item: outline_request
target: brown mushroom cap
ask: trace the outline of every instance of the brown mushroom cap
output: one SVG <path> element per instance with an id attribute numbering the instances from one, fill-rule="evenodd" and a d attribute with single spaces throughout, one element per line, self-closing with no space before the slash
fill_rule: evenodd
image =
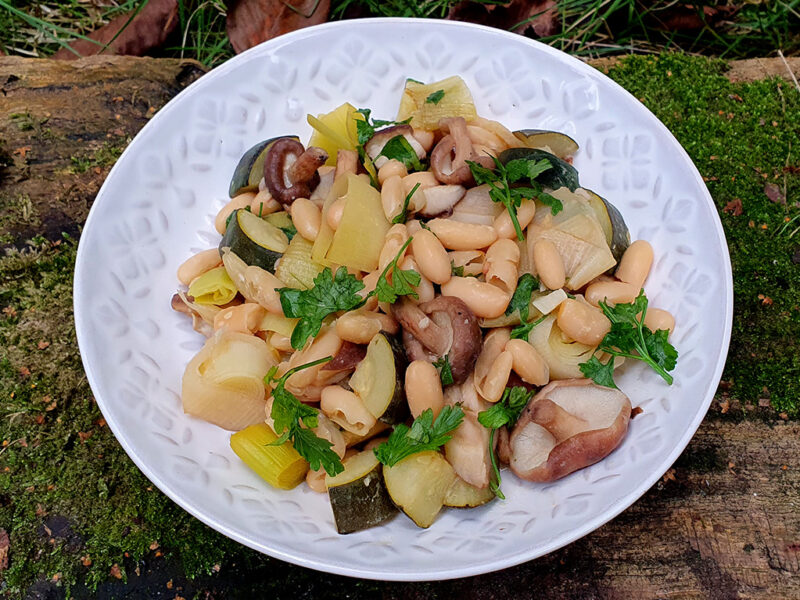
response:
<path id="1" fill-rule="evenodd" d="M 283 205 L 288 206 L 296 199 L 301 197 L 309 198 L 314 189 L 319 182 L 318 168 L 324 164 L 328 157 L 328 153 L 318 147 L 310 147 L 306 150 L 301 143 L 295 139 L 286 137 L 275 141 L 270 147 L 265 158 L 264 169 L 264 177 L 265 183 L 271 195 Z"/>
<path id="2" fill-rule="evenodd" d="M 417 305 L 408 300 L 403 300 L 392 306 L 392 313 L 403 328 L 403 340 L 408 360 L 423 360 L 433 362 L 446 355 L 450 364 L 454 383 L 461 384 L 473 369 L 481 347 L 481 333 L 477 318 L 462 300 L 455 297 L 438 296 L 431 301 Z"/>
<path id="3" fill-rule="evenodd" d="M 600 386 L 587 379 L 572 379 L 553 382 L 546 386 L 529 402 L 509 438 L 509 464 L 513 472 L 523 479 L 541 482 L 553 481 L 599 461 L 612 452 L 625 436 L 631 412 L 631 405 L 628 397 L 619 390 Z"/>
<path id="4" fill-rule="evenodd" d="M 398 136 L 403 136 L 409 144 L 416 154 L 418 159 L 423 159 L 426 155 L 425 150 L 413 135 L 413 130 L 411 126 L 407 124 L 401 124 L 384 128 L 374 133 L 372 137 L 367 141 L 364 147 L 367 154 L 374 162 L 375 167 L 379 168 L 389 160 L 386 156 L 379 156 L 387 143 L 392 139 Z"/>

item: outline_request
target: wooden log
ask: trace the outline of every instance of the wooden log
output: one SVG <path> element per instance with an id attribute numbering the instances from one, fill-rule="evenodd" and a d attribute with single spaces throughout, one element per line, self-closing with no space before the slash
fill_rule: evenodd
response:
<path id="1" fill-rule="evenodd" d="M 85 221 L 89 208 L 109 169 L 126 145 L 153 115 L 170 99 L 206 71 L 197 61 L 110 56 L 86 58 L 70 62 L 12 57 L 0 57 L 0 212 L 17 211 L 23 216 L 2 232 L 9 243 L 20 246 L 38 234 L 52 240 L 60 238 L 62 231 L 74 235 Z"/>

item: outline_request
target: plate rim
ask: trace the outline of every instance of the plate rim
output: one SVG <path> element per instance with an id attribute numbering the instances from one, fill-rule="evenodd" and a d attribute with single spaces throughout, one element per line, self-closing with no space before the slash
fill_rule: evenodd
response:
<path id="1" fill-rule="evenodd" d="M 434 572 L 416 573 L 357 569 L 332 562 L 326 563 L 295 552 L 288 552 L 256 543 L 207 515 L 189 499 L 184 497 L 154 473 L 136 452 L 113 416 L 104 410 L 104 400 L 94 391 L 101 388 L 85 352 L 92 344 L 88 326 L 81 310 L 85 295 L 82 284 L 84 270 L 90 268 L 90 259 L 85 254 L 84 234 L 95 222 L 97 200 L 103 198 L 107 183 L 117 176 L 118 167 L 132 149 L 142 143 L 143 134 L 156 127 L 186 98 L 198 92 L 200 83 L 223 76 L 249 56 L 264 51 L 265 47 L 278 48 L 284 44 L 315 36 L 320 30 L 370 27 L 374 24 L 400 23 L 435 28 L 473 29 L 494 35 L 508 42 L 525 44 L 568 64 L 584 75 L 602 80 L 616 90 L 636 100 L 632 94 L 605 74 L 577 58 L 547 45 L 520 35 L 483 25 L 438 19 L 382 17 L 327 22 L 287 33 L 248 49 L 208 72 L 169 100 L 134 137 L 117 160 L 94 199 L 81 233 L 76 256 L 73 284 L 73 308 L 76 336 L 82 364 L 94 398 L 115 438 L 140 471 L 170 499 L 204 524 L 233 540 L 268 556 L 318 571 L 356 578 L 389 581 L 424 581 L 445 580 L 485 574 L 512 567 L 549 554 L 574 542 L 609 522 L 635 503 L 659 480 L 685 449 L 707 414 L 725 365 L 731 337 L 733 312 L 733 287 L 732 270 L 727 240 L 716 205 L 698 170 L 686 151 L 667 127 L 643 104 L 637 100 L 639 106 L 655 123 L 655 128 L 669 140 L 671 154 L 681 159 L 702 191 L 702 199 L 710 209 L 723 260 L 724 273 L 725 313 L 721 347 L 708 388 L 698 411 L 681 438 L 650 476 L 630 492 L 619 498 L 602 514 L 586 521 L 561 538 L 544 544 L 544 549 L 517 552 L 471 567 L 453 567 Z"/>

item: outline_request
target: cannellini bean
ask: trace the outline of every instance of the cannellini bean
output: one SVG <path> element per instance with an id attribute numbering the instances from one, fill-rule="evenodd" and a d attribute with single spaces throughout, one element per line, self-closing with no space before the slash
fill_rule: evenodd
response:
<path id="1" fill-rule="evenodd" d="M 345 458 L 347 450 L 345 438 L 341 430 L 323 413 L 317 415 L 318 426 L 311 429 L 317 436 L 328 441 L 332 444 L 331 450 L 335 452 L 339 458 Z"/>
<path id="2" fill-rule="evenodd" d="M 485 400 L 493 403 L 500 400 L 507 384 L 513 364 L 513 356 L 510 351 L 504 350 L 500 354 L 494 361 L 488 374 L 481 382 L 476 382 L 476 388 L 479 393 Z"/>
<path id="3" fill-rule="evenodd" d="M 321 467 L 316 470 L 309 470 L 306 475 L 306 482 L 309 488 L 314 492 L 323 494 L 327 493 L 326 478 L 326 472 L 324 468 Z"/>
<path id="4" fill-rule="evenodd" d="M 341 345 L 341 340 L 332 327 L 325 327 L 317 336 L 308 347 L 301 351 L 295 352 L 289 360 L 289 367 L 291 368 L 309 363 L 328 356 L 335 356 Z M 326 376 L 320 376 L 320 372 L 324 364 L 316 365 L 297 372 L 290 376 L 286 382 L 287 389 L 302 391 L 302 389 L 311 385 L 316 381 L 319 381 L 318 376 L 324 381 Z M 337 372 L 328 370 L 326 373 L 332 375 Z"/>
<path id="5" fill-rule="evenodd" d="M 282 209 L 282 205 L 272 197 L 268 190 L 265 189 L 258 192 L 253 199 L 250 205 L 250 209 L 252 213 L 258 216 L 264 216 L 278 211 Z"/>
<path id="6" fill-rule="evenodd" d="M 316 204 L 305 198 L 296 198 L 291 206 L 291 213 L 292 221 L 297 231 L 302 237 L 311 242 L 315 242 L 321 226 L 321 212 Z"/>
<path id="7" fill-rule="evenodd" d="M 507 145 L 495 134 L 488 130 L 478 126 L 469 124 L 471 125 L 467 125 L 467 133 L 474 146 L 476 145 L 481 146 L 492 151 L 491 153 L 495 155 L 501 151 L 506 149 Z"/>
<path id="8" fill-rule="evenodd" d="M 407 195 L 411 193 L 417 183 L 421 184 L 410 198 L 409 205 L 409 210 L 416 212 L 424 209 L 426 201 L 424 193 L 420 193 L 426 189 L 440 184 L 431 171 L 422 171 L 409 174 L 402 178 L 403 190 L 403 202 Z"/>
<path id="9" fill-rule="evenodd" d="M 637 240 L 631 244 L 624 253 L 616 270 L 615 274 L 618 279 L 624 282 L 632 285 L 638 289 L 642 288 L 651 268 L 654 257 L 653 249 L 650 243 L 644 240 Z"/>
<path id="10" fill-rule="evenodd" d="M 444 247 L 453 250 L 474 250 L 488 247 L 498 238 L 497 233 L 493 226 L 460 222 L 448 219 L 436 218 L 428 222 L 428 227 L 437 236 Z"/>
<path id="11" fill-rule="evenodd" d="M 423 229 L 419 220 L 413 219 L 406 222 L 407 232 L 412 236 L 422 229 Z"/>
<path id="12" fill-rule="evenodd" d="M 441 382 L 437 369 L 429 362 L 422 360 L 415 360 L 408 365 L 405 376 L 405 391 L 411 414 L 415 418 L 430 407 L 435 418 L 444 406 L 444 399 Z"/>
<path id="13" fill-rule="evenodd" d="M 401 270 L 407 270 L 411 269 L 420 274 L 420 284 L 413 288 L 419 297 L 416 302 L 421 303 L 433 300 L 435 293 L 432 282 L 422 273 L 420 267 L 412 256 L 406 256 L 400 265 Z"/>
<path id="14" fill-rule="evenodd" d="M 485 337 L 484 342 L 474 368 L 474 379 L 476 383 L 482 381 L 489 373 L 494 362 L 503 350 L 510 339 L 510 329 L 506 327 L 492 329 Z"/>
<path id="15" fill-rule="evenodd" d="M 412 128 L 413 133 L 412 134 L 413 136 L 426 152 L 430 152 L 433 146 L 435 138 L 434 132 L 422 129 Z"/>
<path id="16" fill-rule="evenodd" d="M 252 201 L 255 197 L 255 194 L 251 192 L 246 192 L 236 196 L 227 203 L 218 213 L 215 219 L 215 229 L 223 236 L 227 227 L 226 222 L 231 213 L 238 209 L 250 206 Z"/>
<path id="17" fill-rule="evenodd" d="M 392 175 L 386 179 L 382 185 L 381 192 L 381 201 L 384 214 L 389 222 L 401 212 L 404 202 L 405 194 L 402 182 L 401 176 L 397 175 Z"/>
<path id="18" fill-rule="evenodd" d="M 240 305 L 226 308 L 216 314 L 214 320 L 214 331 L 222 329 L 250 334 L 256 333 L 264 317 L 267 313 L 266 309 L 260 305 L 255 303 L 245 303 Z"/>
<path id="19" fill-rule="evenodd" d="M 362 400 L 356 394 L 336 385 L 324 387 L 321 394 L 320 409 L 335 423 L 344 429 L 363 436 L 374 426 L 376 419 L 367 409 Z"/>
<path id="20" fill-rule="evenodd" d="M 534 265 L 541 282 L 549 289 L 554 290 L 561 289 L 565 284 L 565 268 L 561 257 L 555 245 L 550 240 L 540 239 L 534 243 L 532 256 L 533 256 Z"/>
<path id="21" fill-rule="evenodd" d="M 282 352 L 293 352 L 294 349 L 291 345 L 290 338 L 279 333 L 273 332 L 270 337 L 268 343 L 275 349 Z"/>
<path id="22" fill-rule="evenodd" d="M 408 173 L 406 166 L 401 162 L 395 159 L 389 159 L 378 171 L 378 181 L 382 187 L 387 179 L 394 176 L 405 177 Z"/>
<path id="23" fill-rule="evenodd" d="M 516 239 L 516 231 L 510 216 L 507 210 L 503 210 L 494 220 L 493 226 L 497 232 L 499 238 Z M 520 206 L 517 210 L 517 217 L 520 227 L 523 231 L 532 221 L 535 215 L 536 209 L 535 201 L 530 200 L 523 200 Z"/>
<path id="24" fill-rule="evenodd" d="M 632 303 L 639 294 L 640 288 L 628 283 L 613 281 L 602 281 L 588 285 L 585 291 L 585 297 L 588 302 L 597 307 L 601 301 L 613 304 L 626 303 Z"/>
<path id="25" fill-rule="evenodd" d="M 374 310 L 378 305 L 378 300 L 374 295 L 368 298 L 367 297 L 376 287 L 378 279 L 379 279 L 382 273 L 382 269 L 378 269 L 368 274 L 361 279 L 365 287 L 357 293 L 362 299 L 366 299 L 366 303 L 363 308 L 367 310 Z"/>
<path id="26" fill-rule="evenodd" d="M 389 230 L 386 235 L 384 245 L 379 256 L 379 270 L 381 271 L 391 262 L 395 259 L 401 247 L 405 244 L 409 237 L 405 224 L 395 224 Z"/>
<path id="27" fill-rule="evenodd" d="M 336 321 L 336 333 L 344 340 L 357 344 L 368 344 L 376 334 L 383 330 L 393 335 L 399 331 L 399 327 L 394 318 L 386 314 L 360 309 L 361 310 L 347 312 Z"/>
<path id="28" fill-rule="evenodd" d="M 338 227 L 341 221 L 345 207 L 346 198 L 342 197 L 331 203 L 328 208 L 326 214 L 326 219 L 329 226 L 335 231 Z"/>
<path id="29" fill-rule="evenodd" d="M 548 383 L 549 379 L 549 368 L 548 364 L 534 347 L 526 341 L 521 339 L 511 339 L 506 345 L 506 351 L 511 353 L 513 360 L 512 368 L 524 381 L 533 385 L 544 385 Z"/>
<path id="30" fill-rule="evenodd" d="M 187 286 L 196 278 L 208 271 L 221 265 L 222 261 L 218 248 L 213 248 L 201 252 L 191 257 L 181 264 L 177 271 L 177 276 L 180 282 Z"/>
<path id="31" fill-rule="evenodd" d="M 443 245 L 433 233 L 422 228 L 413 237 L 410 245 L 414 258 L 422 274 L 433 283 L 442 284 L 447 282 L 451 276 L 451 266 L 449 257 Z"/>
<path id="32" fill-rule="evenodd" d="M 644 323 L 651 331 L 666 330 L 672 333 L 675 326 L 675 319 L 673 315 L 667 311 L 662 309 L 648 307 L 647 311 L 645 315 Z"/>
<path id="33" fill-rule="evenodd" d="M 513 295 L 517 284 L 520 258 L 520 249 L 516 242 L 509 239 L 499 239 L 488 248 L 485 258 L 483 268 L 486 282 L 498 287 L 508 294 Z"/>
<path id="34" fill-rule="evenodd" d="M 471 125 L 480 127 L 493 133 L 503 140 L 509 148 L 519 147 L 523 147 L 526 145 L 520 140 L 509 130 L 499 122 L 481 117 L 477 117 L 470 122 Z"/>
<path id="35" fill-rule="evenodd" d="M 597 346 L 606 334 L 610 331 L 611 323 L 601 310 L 591 305 L 587 302 L 568 298 L 559 305 L 557 313 L 557 325 L 562 332 L 574 341 L 591 346 Z"/>
<path id="36" fill-rule="evenodd" d="M 473 312 L 477 317 L 490 318 L 499 317 L 506 309 L 512 296 L 496 286 L 480 281 L 473 277 L 452 277 L 449 281 L 441 286 L 441 293 L 445 296 L 454 296 L 460 298 Z"/>
<path id="37" fill-rule="evenodd" d="M 464 267 L 464 275 L 470 275 L 477 276 L 483 273 L 483 264 L 485 256 L 484 252 L 477 250 L 469 250 L 465 251 L 453 251 L 447 252 L 451 262 L 454 267 Z"/>

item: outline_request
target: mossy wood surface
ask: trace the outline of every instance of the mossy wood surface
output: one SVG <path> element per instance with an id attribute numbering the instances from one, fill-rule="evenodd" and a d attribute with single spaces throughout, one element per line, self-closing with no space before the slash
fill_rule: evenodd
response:
<path id="1" fill-rule="evenodd" d="M 203 71 L 196 63 L 119 57 L 86 59 L 68 63 L 0 57 L 0 244 L 5 250 L 0 267 L 0 594 L 30 598 L 99 597 L 468 598 L 784 598 L 800 598 L 800 424 L 797 420 L 800 385 L 800 96 L 779 58 L 745 65 L 672 55 L 598 64 L 656 113 L 678 137 L 706 179 L 725 226 L 733 262 L 736 295 L 733 339 L 723 380 L 712 408 L 687 450 L 660 482 L 618 518 L 576 543 L 535 561 L 494 574 L 454 582 L 399 584 L 360 581 L 320 574 L 259 555 L 212 531 L 174 505 L 133 466 L 104 423 L 82 371 L 72 321 L 71 279 L 77 242 L 91 202 L 115 158 L 150 116 Z"/>

